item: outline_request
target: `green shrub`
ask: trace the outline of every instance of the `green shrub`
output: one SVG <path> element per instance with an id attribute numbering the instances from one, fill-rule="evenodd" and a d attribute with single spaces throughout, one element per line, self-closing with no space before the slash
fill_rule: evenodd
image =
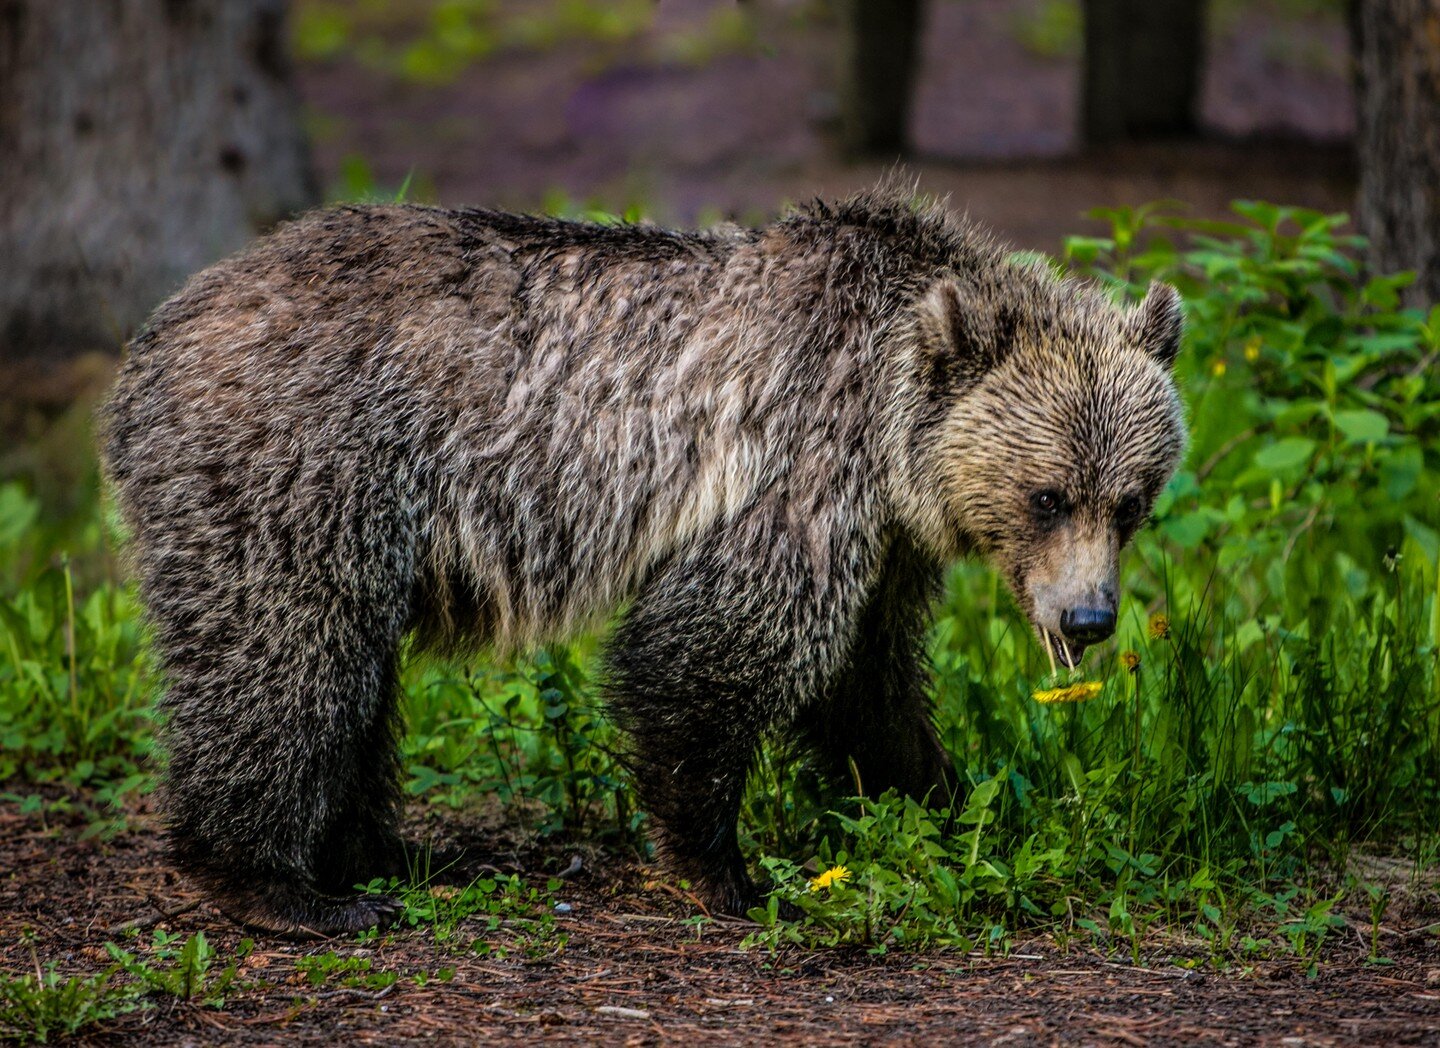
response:
<path id="1" fill-rule="evenodd" d="M 216 969 L 218 957 L 203 932 L 197 932 L 180 942 L 178 935 L 156 929 L 149 958 L 138 956 L 109 942 L 105 945 L 117 969 L 131 977 L 134 990 L 141 994 L 164 996 L 214 1007 L 222 1007 L 229 992 L 237 987 L 239 962 L 253 950 L 253 940 L 242 940 L 236 955 L 221 967 Z"/>
<path id="2" fill-rule="evenodd" d="M 1361 240 L 1339 233 L 1347 217 L 1246 201 L 1233 206 L 1244 222 L 1193 222 L 1153 209 L 1096 211 L 1113 226 L 1109 238 L 1070 238 L 1065 256 L 1072 269 L 1102 281 L 1122 297 L 1137 297 L 1151 278 L 1173 281 L 1186 296 L 1189 332 L 1178 372 L 1186 388 L 1193 436 L 1190 463 L 1157 509 L 1160 534 L 1178 550 L 1198 552 L 1202 563 L 1252 583 L 1235 591 L 1250 601 L 1246 611 L 1284 599 L 1287 583 L 1318 593 L 1330 582 L 1315 573 L 1335 568 L 1352 597 L 1375 585 L 1386 551 L 1419 553 L 1432 567 L 1440 553 L 1436 495 L 1440 488 L 1440 305 L 1425 314 L 1399 308 L 1399 293 L 1411 276 L 1366 276 L 1360 263 Z M 1177 248 L 1168 233 L 1185 234 L 1189 241 Z M 1200 579 L 1192 560 L 1185 574 Z"/>
<path id="3" fill-rule="evenodd" d="M 479 793 L 499 797 L 527 828 L 547 833 L 562 829 L 575 833 L 630 832 L 636 824 L 630 793 L 616 754 L 617 734 L 598 707 L 576 653 L 563 646 L 540 649 L 509 667 L 478 666 L 463 673 L 452 667 L 419 666 L 410 686 L 412 713 L 406 751 L 410 793 L 458 803 Z M 527 808 L 542 812 L 534 826 L 528 824 Z M 539 805 L 517 805 L 516 801 L 535 801 Z"/>

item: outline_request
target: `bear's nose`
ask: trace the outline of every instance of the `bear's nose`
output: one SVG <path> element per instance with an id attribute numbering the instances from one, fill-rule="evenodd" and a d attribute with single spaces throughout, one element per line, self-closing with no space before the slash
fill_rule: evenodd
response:
<path id="1" fill-rule="evenodd" d="M 1093 644 L 1104 640 L 1113 634 L 1116 626 L 1116 613 L 1108 608 L 1093 608 L 1081 607 L 1064 610 L 1060 618 L 1061 630 L 1067 639 L 1085 645 Z"/>

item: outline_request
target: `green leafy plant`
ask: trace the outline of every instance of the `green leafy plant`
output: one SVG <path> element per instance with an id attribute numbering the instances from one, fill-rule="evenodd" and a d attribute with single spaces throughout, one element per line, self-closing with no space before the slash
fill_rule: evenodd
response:
<path id="1" fill-rule="evenodd" d="M 462 929 L 482 933 L 468 942 L 473 952 L 503 957 L 517 950 L 527 957 L 547 956 L 563 950 L 568 940 L 556 921 L 554 893 L 563 883 L 552 878 L 544 889 L 528 886 L 517 875 L 497 875 L 477 879 L 463 886 L 380 879 L 362 887 L 368 892 L 397 895 L 405 906 L 400 922 L 401 926 L 428 928 L 437 944 L 458 943 Z"/>
<path id="2" fill-rule="evenodd" d="M 115 968 L 91 974 L 65 976 L 59 973 L 54 962 L 41 966 L 32 935 L 27 933 L 26 938 L 34 968 L 32 973 L 13 974 L 0 972 L 0 1039 L 45 1043 L 53 1037 L 68 1037 L 87 1027 L 119 1016 L 145 1006 L 132 988 L 115 980 Z"/>
<path id="3" fill-rule="evenodd" d="M 834 848 L 827 837 L 820 845 L 818 859 L 823 872 L 808 878 L 789 860 L 768 858 L 761 862 L 778 886 L 764 907 L 751 913 L 762 929 L 746 938 L 747 945 L 858 945 L 880 953 L 892 948 L 954 947 L 965 951 L 974 947 L 976 900 L 1014 890 L 1017 868 L 998 863 L 982 843 L 995 819 L 994 805 L 1005 778 L 998 776 L 976 785 L 956 818 L 961 831 L 947 839 L 942 829 L 949 812 L 930 812 L 914 800 L 889 794 L 877 800 L 856 799 L 857 815 L 836 815 L 842 844 Z M 1050 857 L 1019 856 L 1018 877 L 1028 880 Z M 803 914 L 799 921 L 781 921 L 781 904 L 787 904 Z"/>
<path id="4" fill-rule="evenodd" d="M 400 975 L 393 971 L 373 971 L 373 959 L 368 957 L 340 955 L 333 951 L 328 953 L 296 958 L 296 970 L 312 988 L 336 981 L 343 987 L 373 990 L 382 990 L 399 981 Z"/>
<path id="5" fill-rule="evenodd" d="M 106 948 L 118 969 L 131 977 L 143 993 L 173 997 L 183 1001 L 218 1007 L 223 1006 L 226 995 L 236 985 L 239 962 L 253 950 L 253 940 L 242 940 L 235 956 L 216 971 L 216 964 L 220 959 L 202 932 L 196 932 L 177 946 L 174 937 L 162 931 L 157 932 L 152 949 L 152 958 L 144 958 L 123 949 L 113 943 L 107 943 Z"/>
<path id="6" fill-rule="evenodd" d="M 1152 278 L 1173 281 L 1186 296 L 1189 329 L 1179 373 L 1187 389 L 1193 435 L 1192 466 L 1180 475 L 1156 512 L 1161 533 L 1180 550 L 1209 552 L 1220 570 L 1253 578 L 1250 601 L 1281 599 L 1296 570 L 1316 570 L 1315 552 L 1342 568 L 1350 593 L 1363 591 L 1381 565 L 1357 560 L 1353 551 L 1412 548 L 1433 564 L 1440 553 L 1436 496 L 1440 480 L 1440 305 L 1426 313 L 1400 308 L 1399 291 L 1411 281 L 1409 274 L 1369 276 L 1362 269 L 1359 238 L 1341 232 L 1348 217 L 1252 202 L 1234 204 L 1238 222 L 1188 220 L 1163 208 L 1115 209 L 1092 213 L 1112 225 L 1111 236 L 1067 240 L 1066 262 L 1133 299 Z M 1310 547 L 1296 565 L 1290 562 L 1302 539 L 1319 532 L 1342 540 Z M 1173 234 L 1188 238 L 1178 248 Z"/>
<path id="7" fill-rule="evenodd" d="M 103 583 L 88 594 L 78 592 L 68 559 L 43 569 L 13 590 L 0 590 L 0 781 L 22 771 L 34 778 L 60 778 L 75 786 L 134 773 L 149 750 L 152 679 L 143 649 L 139 610 L 131 590 Z M 0 488 L 0 559 L 24 560 L 26 548 L 40 544 L 31 538 L 40 507 L 12 483 Z"/>
<path id="8" fill-rule="evenodd" d="M 563 829 L 575 833 L 607 829 L 630 833 L 635 826 L 634 809 L 616 754 L 616 734 L 594 701 L 577 654 L 563 647 L 542 648 L 510 669 L 482 667 L 459 679 L 442 669 L 422 671 L 421 695 L 406 752 L 410 792 L 458 800 L 477 791 L 496 795 L 524 820 L 525 808 L 513 802 L 538 800 L 542 816 L 535 830 L 547 833 Z"/>

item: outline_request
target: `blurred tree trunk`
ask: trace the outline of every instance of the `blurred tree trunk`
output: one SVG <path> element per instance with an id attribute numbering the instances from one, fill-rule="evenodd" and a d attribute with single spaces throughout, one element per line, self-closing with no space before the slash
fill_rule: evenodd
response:
<path id="1" fill-rule="evenodd" d="M 1101 144 L 1130 139 L 1192 135 L 1196 131 L 1199 87 L 1204 55 L 1205 15 L 1204 0 L 1084 0 L 1084 59 L 1082 93 L 1082 139 L 1088 144 Z"/>
<path id="2" fill-rule="evenodd" d="M 852 155 L 899 155 L 907 151 L 910 101 L 919 53 L 921 0 L 839 0 L 843 26 L 843 80 L 840 100 L 842 145 Z"/>
<path id="3" fill-rule="evenodd" d="M 1379 272 L 1416 271 L 1417 279 L 1408 296 L 1411 302 L 1426 304 L 1440 302 L 1440 0 L 1357 0 L 1350 6 L 1354 41 L 1360 178 L 1358 215 L 1361 231 L 1370 238 L 1372 262 Z"/>
<path id="4" fill-rule="evenodd" d="M 86 348 L 115 348 L 185 276 L 244 243 L 259 230 L 318 199 L 286 58 L 284 0 L 0 0 L 0 259 L 0 359 L 39 355 L 54 359 Z"/>

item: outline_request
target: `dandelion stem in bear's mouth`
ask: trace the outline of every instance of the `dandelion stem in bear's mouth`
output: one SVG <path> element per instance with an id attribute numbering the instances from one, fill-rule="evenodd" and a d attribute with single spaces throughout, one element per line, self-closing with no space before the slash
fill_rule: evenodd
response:
<path id="1" fill-rule="evenodd" d="M 1057 671 L 1054 656 L 1053 649 L 1051 644 L 1049 630 L 1042 627 L 1041 632 L 1050 665 L 1050 669 L 1052 678 L 1056 675 Z"/>

